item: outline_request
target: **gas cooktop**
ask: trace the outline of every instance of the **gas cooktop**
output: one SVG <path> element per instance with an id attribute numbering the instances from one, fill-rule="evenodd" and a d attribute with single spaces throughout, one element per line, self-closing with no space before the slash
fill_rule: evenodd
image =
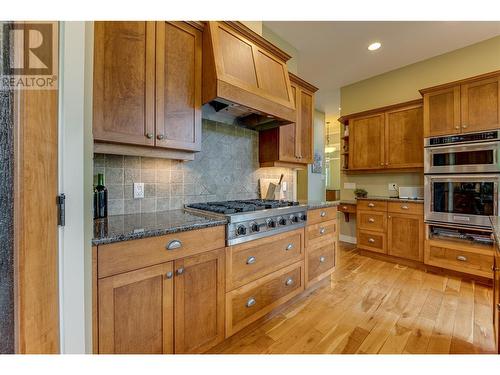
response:
<path id="1" fill-rule="evenodd" d="M 257 239 L 292 230 L 305 226 L 307 218 L 307 206 L 292 201 L 274 200 L 253 199 L 249 200 L 238 200 L 189 204 L 185 206 L 185 211 L 196 213 L 207 216 L 222 217 L 226 218 L 228 222 L 226 229 L 226 243 L 228 246 Z"/>

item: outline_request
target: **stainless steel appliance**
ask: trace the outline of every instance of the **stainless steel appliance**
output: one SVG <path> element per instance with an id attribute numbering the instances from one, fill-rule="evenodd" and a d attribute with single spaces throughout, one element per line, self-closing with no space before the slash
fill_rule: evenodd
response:
<path id="1" fill-rule="evenodd" d="M 425 139 L 424 170 L 425 174 L 458 173 L 500 173 L 500 162 L 499 158 L 500 142 L 500 130 L 484 132 L 464 134 L 429 138 Z"/>
<path id="2" fill-rule="evenodd" d="M 233 245 L 304 227 L 307 219 L 307 206 L 296 202 L 273 200 L 254 199 L 252 200 L 241 200 L 217 202 L 199 203 L 190 204 L 185 206 L 186 211 L 208 216 L 225 218 L 229 221 L 226 227 L 226 245 Z"/>
<path id="3" fill-rule="evenodd" d="M 425 197 L 425 221 L 429 223 L 444 223 L 456 225 L 486 228 L 490 228 L 489 216 L 498 215 L 498 206 L 500 174 L 480 174 L 446 175 L 443 174 L 439 175 L 425 175 L 424 181 Z"/>

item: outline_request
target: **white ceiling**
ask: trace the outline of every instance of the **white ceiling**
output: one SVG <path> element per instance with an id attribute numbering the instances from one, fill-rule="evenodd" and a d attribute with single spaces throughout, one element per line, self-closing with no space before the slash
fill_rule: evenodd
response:
<path id="1" fill-rule="evenodd" d="M 435 56 L 493 37 L 500 34 L 500 22 L 391 22 L 379 21 L 375 22 L 355 21 L 342 22 L 338 21 L 264 21 L 264 25 L 293 46 L 299 51 L 298 63 L 300 76 L 320 88 L 316 98 L 317 108 L 328 113 L 336 113 L 338 108 L 332 108 L 332 105 L 338 106 L 338 89 L 343 86 Z M 383 44 L 379 50 L 372 52 L 367 50 L 367 46 L 374 41 L 379 41 Z"/>

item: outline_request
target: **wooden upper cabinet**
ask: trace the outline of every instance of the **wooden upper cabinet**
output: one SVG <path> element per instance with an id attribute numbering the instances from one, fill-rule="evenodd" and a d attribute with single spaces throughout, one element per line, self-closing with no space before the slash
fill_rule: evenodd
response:
<path id="1" fill-rule="evenodd" d="M 495 77 L 468 83 L 461 85 L 461 119 L 463 132 L 470 132 L 500 128 L 500 75 Z"/>
<path id="2" fill-rule="evenodd" d="M 423 151 L 424 147 L 423 142 L 423 109 L 421 104 L 416 106 L 404 107 L 385 112 L 385 166 L 388 168 L 416 168 L 423 167 Z"/>
<path id="3" fill-rule="evenodd" d="M 175 353 L 201 353 L 220 342 L 224 339 L 224 288 L 225 276 L 224 269 L 225 265 L 224 248 L 185 258 L 175 261 L 176 276 L 175 281 Z"/>
<path id="4" fill-rule="evenodd" d="M 277 166 L 300 167 L 313 162 L 313 133 L 314 99 L 314 94 L 318 89 L 300 78 L 290 73 L 290 79 L 292 91 L 292 95 L 295 105 L 297 117 L 295 122 L 290 124 L 259 132 L 259 159 L 261 167 Z"/>
<path id="5" fill-rule="evenodd" d="M 155 22 L 95 22 L 94 43 L 94 48 L 93 133 L 94 139 L 98 141 L 150 146 L 154 146 L 154 135 L 155 45 Z"/>
<path id="6" fill-rule="evenodd" d="M 184 22 L 162 22 L 156 22 L 156 146 L 176 149 L 201 151 L 201 86 L 202 52 L 202 34 L 200 30 Z"/>
<path id="7" fill-rule="evenodd" d="M 500 128 L 500 73 L 498 71 L 463 80 L 421 90 L 424 101 L 424 137 L 450 135 L 462 133 L 483 131 Z"/>
<path id="8" fill-rule="evenodd" d="M 173 354 L 173 334 L 174 330 L 173 321 L 174 314 L 173 305 L 174 296 L 173 283 L 173 263 L 169 262 L 101 279 L 98 282 L 99 336 L 98 345 L 100 354 Z"/>
<path id="9" fill-rule="evenodd" d="M 349 121 L 349 169 L 377 169 L 384 168 L 384 123 L 385 117 L 383 112 L 379 114 L 374 114 L 363 117 L 354 118 Z"/>

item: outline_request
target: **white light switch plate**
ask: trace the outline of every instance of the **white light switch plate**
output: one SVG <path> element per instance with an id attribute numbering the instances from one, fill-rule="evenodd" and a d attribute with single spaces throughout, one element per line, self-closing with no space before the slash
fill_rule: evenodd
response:
<path id="1" fill-rule="evenodd" d="M 288 182 L 284 181 L 282 183 L 282 191 L 285 192 L 287 191 L 287 183 Z"/>
<path id="2" fill-rule="evenodd" d="M 134 190 L 133 195 L 134 199 L 140 198 L 144 198 L 144 183 L 134 183 L 133 186 Z"/>
<path id="3" fill-rule="evenodd" d="M 388 186 L 388 190 L 391 191 L 396 191 L 398 190 L 398 186 L 397 183 L 389 183 Z"/>
<path id="4" fill-rule="evenodd" d="M 344 185 L 344 189 L 352 189 L 352 190 L 356 189 L 356 183 L 351 183 L 345 182 Z"/>

